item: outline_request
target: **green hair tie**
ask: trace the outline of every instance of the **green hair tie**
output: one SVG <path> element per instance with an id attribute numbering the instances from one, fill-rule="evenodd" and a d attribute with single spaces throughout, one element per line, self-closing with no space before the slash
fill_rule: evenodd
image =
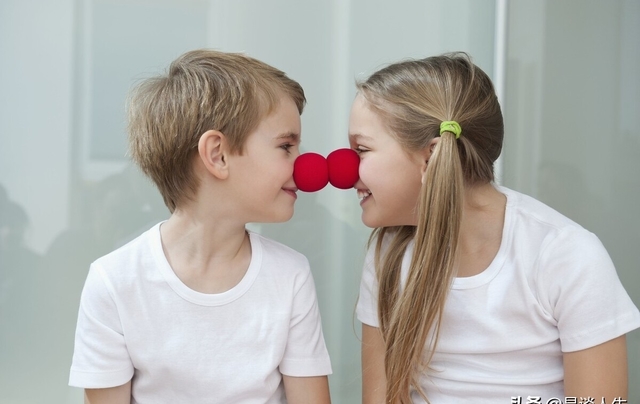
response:
<path id="1" fill-rule="evenodd" d="M 459 124 L 455 121 L 443 121 L 440 125 L 440 134 L 441 136 L 443 132 L 450 132 L 454 134 L 457 140 L 460 136 L 462 130 Z"/>

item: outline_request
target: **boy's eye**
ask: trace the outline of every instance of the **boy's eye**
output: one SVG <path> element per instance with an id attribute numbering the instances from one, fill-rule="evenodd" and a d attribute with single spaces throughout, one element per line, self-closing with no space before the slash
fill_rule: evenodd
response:
<path id="1" fill-rule="evenodd" d="M 279 146 L 281 148 L 289 153 L 290 151 L 288 150 L 294 146 L 294 145 L 290 143 L 286 143 Z"/>

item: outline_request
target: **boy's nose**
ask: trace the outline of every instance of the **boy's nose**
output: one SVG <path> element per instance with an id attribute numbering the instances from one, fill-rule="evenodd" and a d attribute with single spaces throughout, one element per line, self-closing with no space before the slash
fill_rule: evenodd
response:
<path id="1" fill-rule="evenodd" d="M 356 152 L 350 149 L 337 149 L 330 153 L 326 159 L 318 153 L 305 153 L 300 155 L 294 162 L 294 167 L 293 178 L 299 190 L 306 192 L 315 192 L 324 188 L 329 182 L 335 187 L 341 189 L 347 189 L 352 188 L 359 178 L 358 170 L 360 159 Z"/>
<path id="2" fill-rule="evenodd" d="M 299 155 L 294 162 L 293 178 L 299 190 L 306 192 L 315 192 L 324 188 L 327 184 L 329 180 L 327 160 L 322 155 L 310 152 Z"/>

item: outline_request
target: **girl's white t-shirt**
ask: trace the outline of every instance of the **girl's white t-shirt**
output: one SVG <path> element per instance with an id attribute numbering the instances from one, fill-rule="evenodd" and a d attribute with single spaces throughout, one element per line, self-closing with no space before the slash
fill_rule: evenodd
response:
<path id="1" fill-rule="evenodd" d="M 465 404 L 526 402 L 530 396 L 545 403 L 554 397 L 564 401 L 562 353 L 585 349 L 608 341 L 640 327 L 640 313 L 622 286 L 610 257 L 597 237 L 574 222 L 535 199 L 503 187 L 497 189 L 508 197 L 501 245 L 496 256 L 488 268 L 478 275 L 454 280 L 445 305 L 438 345 L 430 365 L 432 369 L 419 382 L 433 404 Z M 365 259 L 357 311 L 358 318 L 363 324 L 379 327 L 377 313 L 378 286 L 374 266 L 374 242 Z M 413 246 L 412 242 L 406 250 L 401 269 L 401 284 L 406 282 Z M 414 393 L 414 403 L 424 403 L 422 399 Z"/>

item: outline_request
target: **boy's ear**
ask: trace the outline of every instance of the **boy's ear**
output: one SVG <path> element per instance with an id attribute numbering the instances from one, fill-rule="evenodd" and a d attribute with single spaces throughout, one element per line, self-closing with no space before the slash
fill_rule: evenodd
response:
<path id="1" fill-rule="evenodd" d="M 219 179 L 226 179 L 229 173 L 228 160 L 229 150 L 225 135 L 221 132 L 216 130 L 209 130 L 201 135 L 198 145 L 198 150 L 199 156 L 206 170 Z"/>

